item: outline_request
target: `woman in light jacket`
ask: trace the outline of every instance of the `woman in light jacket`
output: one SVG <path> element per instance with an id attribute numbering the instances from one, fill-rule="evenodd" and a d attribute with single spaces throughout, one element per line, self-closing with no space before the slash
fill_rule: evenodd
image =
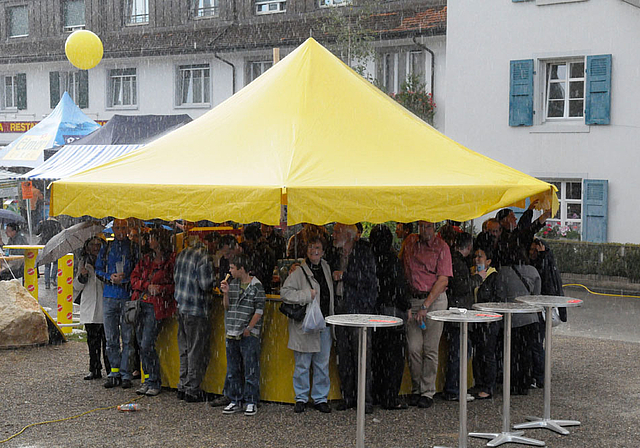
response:
<path id="1" fill-rule="evenodd" d="M 331 329 L 327 326 L 321 333 L 307 334 L 302 331 L 302 323 L 289 319 L 289 336 L 288 347 L 294 351 L 295 363 L 293 382 L 296 403 L 293 411 L 299 413 L 304 411 L 311 391 L 310 396 L 313 400 L 315 409 L 327 414 L 332 411 L 326 400 L 330 391 L 329 361 L 332 342 Z M 319 300 L 320 306 L 323 316 L 331 315 L 334 311 L 334 293 L 330 267 L 323 258 L 326 241 L 320 236 L 314 236 L 307 241 L 307 256 L 301 266 L 288 276 L 281 290 L 281 298 L 287 303 L 304 305 L 309 304 L 314 300 Z M 310 371 L 313 366 L 313 384 L 310 389 Z"/>
<path id="2" fill-rule="evenodd" d="M 103 282 L 96 277 L 95 270 L 96 259 L 104 243 L 102 239 L 96 236 L 89 239 L 85 242 L 79 260 L 79 268 L 74 281 L 74 288 L 77 296 L 81 291 L 80 312 L 80 323 L 84 324 L 87 335 L 87 342 L 89 350 L 90 364 L 90 373 L 83 379 L 90 380 L 102 378 L 101 371 L 102 367 L 100 359 L 101 351 L 103 357 L 106 374 L 110 373 L 110 365 L 106 353 L 106 341 L 103 322 Z"/>

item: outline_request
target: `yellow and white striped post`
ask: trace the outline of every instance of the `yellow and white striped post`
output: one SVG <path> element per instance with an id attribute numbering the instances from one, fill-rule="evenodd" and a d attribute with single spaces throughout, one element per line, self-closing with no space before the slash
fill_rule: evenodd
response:
<path id="1" fill-rule="evenodd" d="M 71 324 L 73 319 L 73 254 L 69 253 L 58 260 L 57 281 L 57 324 Z M 72 332 L 72 326 L 64 326 L 61 331 L 68 334 Z"/>

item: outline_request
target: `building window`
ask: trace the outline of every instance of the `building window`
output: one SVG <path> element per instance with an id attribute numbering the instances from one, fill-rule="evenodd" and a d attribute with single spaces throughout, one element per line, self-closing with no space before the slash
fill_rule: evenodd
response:
<path id="1" fill-rule="evenodd" d="M 420 84 L 426 85 L 426 53 L 422 50 L 405 50 L 386 53 L 382 53 L 380 60 L 380 65 L 377 72 L 378 79 L 380 79 L 383 87 L 387 93 L 394 94 L 399 92 L 403 84 L 409 77 L 414 76 Z"/>
<path id="2" fill-rule="evenodd" d="M 27 5 L 22 5 L 20 6 L 10 7 L 7 11 L 7 22 L 8 34 L 10 38 L 25 37 L 29 35 L 28 13 L 28 9 Z"/>
<path id="3" fill-rule="evenodd" d="M 584 117 L 585 81 L 585 65 L 584 58 L 580 60 L 572 61 L 551 62 L 546 64 L 546 118 L 549 120 L 579 118 Z"/>
<path id="4" fill-rule="evenodd" d="M 14 109 L 23 110 L 27 108 L 26 91 L 26 74 L 22 73 L 21 74 L 7 75 L 0 77 L 2 80 L 2 109 Z"/>
<path id="5" fill-rule="evenodd" d="M 194 4 L 193 9 L 193 16 L 198 18 L 211 17 L 218 15 L 218 0 L 193 0 Z"/>
<path id="6" fill-rule="evenodd" d="M 73 101 L 82 109 L 88 108 L 88 71 L 71 71 L 69 72 L 49 72 L 50 82 L 50 107 L 54 109 L 59 102 L 62 95 L 65 91 L 69 94 Z"/>
<path id="7" fill-rule="evenodd" d="M 555 216 L 547 221 L 553 226 L 557 226 L 565 230 L 574 231 L 581 233 L 582 225 L 582 180 L 568 180 L 564 181 L 554 180 L 546 181 L 556 186 L 558 190 L 559 209 Z"/>
<path id="8" fill-rule="evenodd" d="M 248 82 L 247 84 L 253 81 L 273 66 L 273 61 L 250 61 L 249 66 Z"/>
<path id="9" fill-rule="evenodd" d="M 286 10 L 286 1 L 278 0 L 256 0 L 255 4 L 256 8 L 256 14 L 267 14 L 285 12 Z"/>
<path id="10" fill-rule="evenodd" d="M 189 65 L 179 66 L 177 76 L 178 81 L 177 98 L 177 105 L 206 105 L 210 104 L 210 68 L 208 64 L 200 64 L 198 65 Z"/>
<path id="11" fill-rule="evenodd" d="M 132 25 L 145 24 L 149 23 L 149 7 L 148 0 L 125 0 L 125 15 L 124 19 L 125 25 Z"/>
<path id="12" fill-rule="evenodd" d="M 64 31 L 73 31 L 85 28 L 85 7 L 84 0 L 65 0 L 63 3 L 63 9 Z"/>
<path id="13" fill-rule="evenodd" d="M 352 3 L 352 0 L 319 0 L 319 6 L 321 7 L 342 6 L 347 5 Z"/>
<path id="14" fill-rule="evenodd" d="M 382 83 L 384 88 L 387 93 L 397 93 L 399 89 L 398 80 L 398 61 L 399 57 L 398 53 L 385 53 L 382 57 Z"/>
<path id="15" fill-rule="evenodd" d="M 126 107 L 137 106 L 137 77 L 135 68 L 130 68 L 126 69 L 113 69 L 109 71 L 109 107 L 118 107 L 122 106 Z"/>
<path id="16" fill-rule="evenodd" d="M 419 50 L 414 50 L 409 52 L 407 60 L 407 70 L 408 76 L 415 76 L 421 83 L 425 83 L 426 67 L 426 55 L 425 51 Z"/>

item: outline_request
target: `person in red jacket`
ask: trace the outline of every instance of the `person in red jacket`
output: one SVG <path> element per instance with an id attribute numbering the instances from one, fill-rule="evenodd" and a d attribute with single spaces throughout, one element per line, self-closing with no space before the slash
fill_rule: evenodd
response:
<path id="1" fill-rule="evenodd" d="M 174 281 L 173 277 L 175 258 L 170 242 L 169 235 L 161 229 L 153 229 L 149 234 L 149 245 L 151 252 L 147 254 L 139 261 L 131 275 L 132 300 L 142 300 L 140 315 L 137 323 L 136 334 L 139 338 L 140 352 L 142 365 L 145 375 L 145 381 L 136 392 L 141 395 L 156 396 L 161 392 L 161 385 L 159 359 L 154 346 L 163 320 L 173 315 L 176 310 L 176 303 L 174 299 Z"/>

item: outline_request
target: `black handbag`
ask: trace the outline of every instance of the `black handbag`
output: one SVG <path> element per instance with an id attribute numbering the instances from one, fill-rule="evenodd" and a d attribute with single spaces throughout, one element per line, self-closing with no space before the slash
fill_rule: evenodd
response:
<path id="1" fill-rule="evenodd" d="M 284 302 L 282 302 L 279 308 L 279 311 L 289 318 L 299 322 L 303 321 L 306 314 L 307 305 L 291 304 Z M 313 286 L 303 267 L 301 265 L 300 267 L 303 271 L 303 273 L 309 284 L 312 290 Z"/>

